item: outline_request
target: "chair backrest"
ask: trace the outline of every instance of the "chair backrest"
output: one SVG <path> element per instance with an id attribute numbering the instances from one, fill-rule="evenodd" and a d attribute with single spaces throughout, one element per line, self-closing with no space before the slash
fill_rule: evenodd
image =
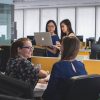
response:
<path id="1" fill-rule="evenodd" d="M 1 46 L 0 55 L 0 71 L 5 72 L 6 69 L 6 65 L 10 56 L 10 46 Z"/>
<path id="2" fill-rule="evenodd" d="M 68 94 L 66 97 L 66 100 L 98 100 L 98 99 L 100 95 L 100 75 L 86 75 L 86 76 L 75 78 L 72 79 L 72 85 Z"/>
<path id="3" fill-rule="evenodd" d="M 0 100 L 35 100 L 33 99 L 25 99 L 17 97 L 12 96 L 2 95 L 0 93 Z"/>
<path id="4" fill-rule="evenodd" d="M 2 94 L 10 96 L 20 97 L 24 98 L 29 99 L 33 98 L 33 89 L 30 84 L 27 83 L 23 81 L 15 79 L 16 78 L 13 78 L 0 74 L 0 94 Z"/>
<path id="5" fill-rule="evenodd" d="M 100 44 L 94 44 L 93 46 L 92 44 L 91 50 L 90 59 L 100 59 Z"/>
<path id="6" fill-rule="evenodd" d="M 48 87 L 47 88 L 43 95 L 43 100 L 98 100 L 99 97 L 100 99 L 100 75 L 84 75 L 80 76 L 74 77 L 70 79 L 63 79 L 61 78 L 57 79 L 55 85 L 53 87 L 55 88 L 50 89 L 52 88 Z"/>

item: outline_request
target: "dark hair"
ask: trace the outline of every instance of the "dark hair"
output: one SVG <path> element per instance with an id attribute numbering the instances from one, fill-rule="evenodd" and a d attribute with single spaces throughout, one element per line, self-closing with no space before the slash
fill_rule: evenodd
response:
<path id="1" fill-rule="evenodd" d="M 21 48 L 23 48 L 21 47 L 25 45 L 23 44 L 27 41 L 31 41 L 27 38 L 21 38 L 12 43 L 10 51 L 10 57 L 12 58 L 16 58 L 14 57 L 18 56 L 18 49 L 17 51 L 18 47 Z"/>
<path id="2" fill-rule="evenodd" d="M 57 26 L 54 20 L 49 20 L 46 24 L 46 32 L 48 32 L 48 24 L 52 22 L 54 24 L 55 28 L 55 29 L 54 33 L 57 34 L 58 34 L 57 30 Z"/>
<path id="3" fill-rule="evenodd" d="M 63 50 L 61 56 L 61 60 L 69 60 L 74 59 L 77 55 L 79 51 L 80 46 L 80 42 L 78 38 L 74 36 L 65 36 L 62 40 L 62 44 Z"/>
<path id="4" fill-rule="evenodd" d="M 66 19 L 62 20 L 60 24 L 60 28 L 61 28 L 61 24 L 64 23 L 68 28 L 69 35 L 68 33 L 69 36 L 70 33 L 74 33 L 72 29 L 71 23 L 69 19 Z M 63 36 L 66 36 L 66 32 L 65 34 L 61 29 L 61 40 Z"/>

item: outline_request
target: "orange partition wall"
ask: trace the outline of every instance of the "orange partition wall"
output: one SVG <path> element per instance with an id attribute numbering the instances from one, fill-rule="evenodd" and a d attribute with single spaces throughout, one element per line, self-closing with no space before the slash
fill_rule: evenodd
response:
<path id="1" fill-rule="evenodd" d="M 84 50 L 82 50 L 81 48 L 78 54 L 79 55 L 88 55 L 89 57 L 91 50 L 82 49 Z"/>
<path id="2" fill-rule="evenodd" d="M 48 71 L 50 71 L 50 73 L 53 65 L 53 64 L 60 60 L 60 58 L 56 57 L 42 57 L 36 56 L 32 56 L 31 61 L 33 64 L 41 64 L 41 69 Z"/>
<path id="3" fill-rule="evenodd" d="M 86 71 L 87 69 L 88 74 L 100 74 L 100 60 L 83 60 L 83 62 L 85 65 Z"/>

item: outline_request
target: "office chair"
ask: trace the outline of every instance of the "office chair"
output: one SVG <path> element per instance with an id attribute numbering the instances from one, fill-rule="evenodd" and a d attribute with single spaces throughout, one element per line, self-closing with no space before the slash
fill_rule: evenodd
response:
<path id="1" fill-rule="evenodd" d="M 24 98 L 27 99 L 32 99 L 33 97 L 33 87 L 31 87 L 31 85 L 23 81 L 15 79 L 16 78 L 13 78 L 3 75 L 0 73 L 0 94 L 11 96 Z"/>
<path id="2" fill-rule="evenodd" d="M 100 99 L 99 95 L 100 97 L 100 75 L 82 75 L 84 76 L 80 76 L 74 77 L 70 79 L 64 79 L 60 78 L 56 81 L 54 89 L 53 87 L 51 91 L 49 88 L 48 86 L 47 89 L 49 89 L 49 91 L 46 90 L 44 93 L 43 98 L 43 100 L 98 100 L 99 97 Z"/>
<path id="3" fill-rule="evenodd" d="M 2 51 L 1 49 L 0 52 L 0 71 L 5 72 L 6 68 L 6 65 L 10 56 L 10 46 L 1 46 Z"/>
<path id="4" fill-rule="evenodd" d="M 94 45 L 93 44 L 91 48 L 90 59 L 100 59 L 100 44 L 95 44 Z"/>
<path id="5" fill-rule="evenodd" d="M 86 75 L 84 76 L 70 79 L 72 80 L 72 85 L 68 94 L 69 95 L 67 95 L 65 100 L 98 100 L 99 97 L 100 99 L 99 95 L 100 97 L 100 75 Z"/>
<path id="6" fill-rule="evenodd" d="M 0 93 L 0 100 L 35 100 L 33 99 L 25 99 L 17 97 L 12 96 L 2 95 Z"/>

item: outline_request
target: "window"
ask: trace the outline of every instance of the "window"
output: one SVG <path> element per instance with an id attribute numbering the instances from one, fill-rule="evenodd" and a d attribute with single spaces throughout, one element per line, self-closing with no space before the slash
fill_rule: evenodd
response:
<path id="1" fill-rule="evenodd" d="M 34 35 L 34 32 L 39 32 L 39 9 L 26 9 L 28 10 L 24 10 L 24 37 L 27 37 L 27 35 Z"/>
<path id="2" fill-rule="evenodd" d="M 77 15 L 76 20 L 76 34 L 79 35 L 83 35 L 84 41 L 86 41 L 86 38 L 93 37 L 95 37 L 95 7 L 78 7 L 76 11 L 76 17 Z"/>
<path id="3" fill-rule="evenodd" d="M 54 20 L 56 23 L 57 17 L 56 11 L 58 11 L 54 8 L 49 8 L 51 9 L 41 9 L 41 30 L 39 31 L 44 32 L 45 32 L 46 24 L 48 20 Z"/>
<path id="4" fill-rule="evenodd" d="M 96 12 L 97 10 L 96 19 L 96 39 L 98 42 L 98 40 L 100 36 L 100 7 L 97 7 Z"/>
<path id="5" fill-rule="evenodd" d="M 59 31 L 58 29 L 59 35 L 60 36 L 61 35 L 60 24 L 61 21 L 65 19 L 69 19 L 71 22 L 73 31 L 75 32 L 75 8 L 59 8 L 58 11 L 58 27 Z"/>

